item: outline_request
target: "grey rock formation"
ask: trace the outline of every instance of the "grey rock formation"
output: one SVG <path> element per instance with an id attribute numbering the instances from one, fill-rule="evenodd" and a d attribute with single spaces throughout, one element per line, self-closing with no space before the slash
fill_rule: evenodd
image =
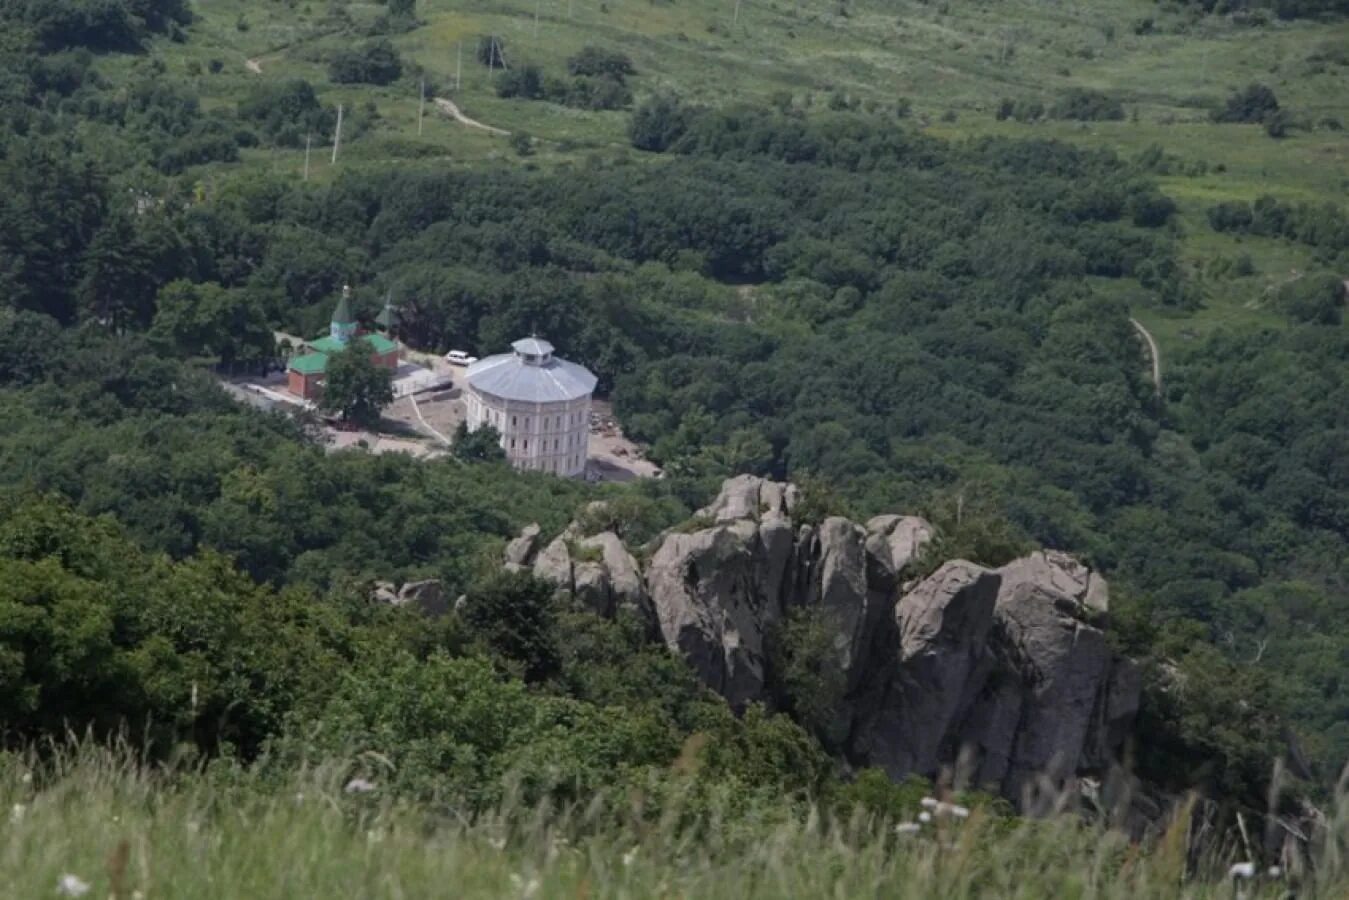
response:
<path id="1" fill-rule="evenodd" d="M 750 475 L 741 475 L 724 482 L 717 497 L 713 503 L 697 512 L 696 516 L 720 523 L 746 519 L 758 520 L 762 514 L 769 512 L 790 515 L 797 498 L 798 491 L 795 485 L 780 483 Z"/>
<path id="2" fill-rule="evenodd" d="M 1072 598 L 1082 609 L 1098 614 L 1107 614 L 1109 605 L 1108 587 L 1104 578 L 1067 553 L 1054 550 L 1041 550 L 1003 566 L 1000 571 L 1005 581 L 1014 584 L 1029 582 L 1042 585 L 1062 595 Z"/>
<path id="3" fill-rule="evenodd" d="M 913 516 L 884 515 L 871 518 L 866 525 L 869 543 L 879 551 L 882 546 L 888 554 L 890 566 L 897 575 L 902 574 L 907 567 L 916 560 L 923 548 L 930 543 L 935 536 L 935 531 L 932 525 L 921 517 Z"/>
<path id="4" fill-rule="evenodd" d="M 636 561 L 616 534 L 612 532 L 603 532 L 581 540 L 581 547 L 601 553 L 598 567 L 602 570 L 605 599 L 604 604 L 610 616 L 620 610 L 629 610 L 649 617 L 649 603 L 642 574 Z M 578 594 L 582 580 L 578 564 L 576 578 Z"/>
<path id="5" fill-rule="evenodd" d="M 839 668 L 844 672 L 849 690 L 855 689 L 864 673 L 871 639 L 874 634 L 878 618 L 884 611 L 873 599 L 868 589 L 865 548 L 866 532 L 859 526 L 842 517 L 829 517 L 820 527 L 810 556 L 817 574 L 810 581 L 805 601 L 808 606 L 818 606 L 830 632 L 836 636 L 834 643 Z"/>
<path id="6" fill-rule="evenodd" d="M 505 567 L 510 571 L 518 571 L 531 565 L 537 552 L 541 529 L 537 523 L 533 523 L 522 530 L 519 536 L 508 543 L 505 553 Z"/>
<path id="7" fill-rule="evenodd" d="M 952 560 L 902 598 L 894 609 L 897 644 L 888 692 L 874 708 L 865 713 L 855 743 L 856 752 L 870 765 L 879 765 L 896 778 L 912 772 L 931 774 L 939 770 L 948 738 L 974 700 L 988 666 L 988 643 L 1000 579 L 992 572 L 968 562 Z"/>
<path id="8" fill-rule="evenodd" d="M 661 632 L 668 646 L 685 657 L 702 680 L 738 709 L 763 697 L 766 674 L 765 632 L 781 617 L 780 599 L 768 594 L 768 586 L 782 581 L 782 572 L 775 572 L 756 522 L 744 519 L 686 534 L 668 534 L 654 554 L 647 571 L 647 587 Z"/>
<path id="9" fill-rule="evenodd" d="M 569 548 L 569 537 L 565 534 L 554 539 L 536 557 L 532 566 L 532 572 L 535 578 L 554 585 L 563 590 L 571 590 L 573 586 L 572 560 Z"/>
<path id="10" fill-rule="evenodd" d="M 918 517 L 878 516 L 863 526 L 835 516 L 815 525 L 793 520 L 799 497 L 794 486 L 743 475 L 725 482 L 717 498 L 692 521 L 693 530 L 672 530 L 656 541 L 645 573 L 612 532 L 582 538 L 576 525 L 539 551 L 537 533 L 527 531 L 507 548 L 506 565 L 524 566 L 604 616 L 624 609 L 640 611 L 671 650 L 685 658 L 701 680 L 738 710 L 753 702 L 781 700 L 773 667 L 778 626 L 796 609 L 815 617 L 839 674 L 842 694 L 822 722 L 814 723 L 826 744 L 857 766 L 879 765 L 896 778 L 912 772 L 932 776 L 958 765 L 966 779 L 1022 802 L 1036 781 L 1062 785 L 1081 773 L 1106 771 L 1125 740 L 1137 711 L 1141 677 L 1135 664 L 1110 652 L 1104 633 L 1109 591 L 1104 579 L 1068 554 L 1043 550 L 994 570 L 960 560 L 948 562 L 926 579 L 913 584 L 913 564 L 935 536 L 933 525 Z"/>
<path id="11" fill-rule="evenodd" d="M 435 617 L 444 616 L 448 611 L 449 605 L 442 583 L 436 578 L 405 583 L 398 592 L 397 603 L 401 606 L 409 606 L 428 616 Z"/>
<path id="12" fill-rule="evenodd" d="M 371 594 L 371 599 L 376 602 L 401 607 L 408 606 L 427 616 L 436 617 L 445 615 L 448 611 L 449 605 L 441 581 L 434 579 L 406 582 L 401 588 L 396 588 L 393 582 L 379 581 L 374 583 Z"/>
<path id="13" fill-rule="evenodd" d="M 539 551 L 539 531 L 537 525 L 531 525 L 507 545 L 503 567 L 509 571 L 519 571 L 528 566 L 534 577 L 556 587 L 560 593 L 568 594 L 597 614 L 611 618 L 620 610 L 632 611 L 651 623 L 654 619 L 640 567 L 616 534 L 607 532 L 582 538 L 574 524 Z"/>

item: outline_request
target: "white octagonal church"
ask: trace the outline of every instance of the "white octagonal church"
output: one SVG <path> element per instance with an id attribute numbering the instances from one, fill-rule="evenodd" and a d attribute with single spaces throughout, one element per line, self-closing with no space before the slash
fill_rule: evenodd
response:
<path id="1" fill-rule="evenodd" d="M 514 467 L 575 477 L 585 474 L 588 449 L 591 399 L 598 379 L 584 366 L 556 357 L 551 343 L 532 336 L 512 343 L 512 353 L 493 355 L 472 364 L 467 370 L 466 423 L 470 432 L 489 425 L 501 433 L 501 446 Z"/>

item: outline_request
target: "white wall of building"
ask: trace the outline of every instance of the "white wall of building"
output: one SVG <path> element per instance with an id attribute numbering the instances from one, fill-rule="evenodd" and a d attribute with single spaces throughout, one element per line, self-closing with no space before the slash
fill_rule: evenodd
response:
<path id="1" fill-rule="evenodd" d="M 502 399 L 479 391 L 469 386 L 465 389 L 466 419 L 470 432 L 489 424 L 501 433 L 501 445 L 509 460 L 516 468 L 574 477 L 582 476 L 585 472 L 590 432 L 590 396 L 566 402 L 538 403 Z"/>

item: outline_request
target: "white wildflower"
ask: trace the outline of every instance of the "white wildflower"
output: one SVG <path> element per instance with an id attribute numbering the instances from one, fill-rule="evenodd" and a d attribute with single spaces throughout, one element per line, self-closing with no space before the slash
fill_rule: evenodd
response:
<path id="1" fill-rule="evenodd" d="M 1239 878 L 1243 878 L 1248 879 L 1253 877 L 1255 873 L 1255 863 L 1247 861 L 1233 864 L 1229 870 L 1229 877 L 1234 879 Z"/>
<path id="2" fill-rule="evenodd" d="M 377 789 L 375 784 L 363 778 L 357 777 L 352 779 L 344 786 L 344 792 L 348 794 L 363 794 L 371 792 Z"/>
<path id="3" fill-rule="evenodd" d="M 926 796 L 921 799 L 920 804 L 924 809 L 933 809 L 938 807 L 939 803 L 934 797 Z"/>
<path id="4" fill-rule="evenodd" d="M 1268 877 L 1277 879 L 1282 876 L 1282 868 L 1276 865 L 1270 867 L 1267 871 Z"/>
<path id="5" fill-rule="evenodd" d="M 630 867 L 636 859 L 638 852 L 638 847 L 634 846 L 628 851 L 623 854 L 622 859 L 622 863 L 624 867 Z"/>
<path id="6" fill-rule="evenodd" d="M 966 807 L 960 805 L 947 803 L 937 803 L 936 812 L 939 815 L 950 815 L 959 818 L 967 818 L 970 814 L 970 810 Z"/>
<path id="7" fill-rule="evenodd" d="M 58 881 L 57 891 L 61 896 L 72 897 L 81 897 L 90 890 L 90 885 L 74 874 L 63 874 Z"/>
<path id="8" fill-rule="evenodd" d="M 906 822 L 896 825 L 894 830 L 898 834 L 912 834 L 921 831 L 921 824 L 914 822 Z"/>
<path id="9" fill-rule="evenodd" d="M 11 824 L 19 824 L 23 819 L 26 812 L 26 806 L 21 803 L 14 803 L 11 809 L 9 820 Z"/>
<path id="10" fill-rule="evenodd" d="M 512 873 L 510 877 L 512 886 L 519 892 L 522 900 L 527 900 L 535 895 L 538 891 L 540 887 L 540 881 L 536 878 L 532 878 L 527 881 L 518 874 Z"/>
<path id="11" fill-rule="evenodd" d="M 503 851 L 507 843 L 505 837 L 493 837 L 488 840 L 489 845 L 493 847 L 496 851 Z"/>
<path id="12" fill-rule="evenodd" d="M 926 824 L 932 822 L 932 814 L 926 811 L 924 811 L 919 813 L 918 818 L 919 822 Z"/>
<path id="13" fill-rule="evenodd" d="M 31 785 L 33 778 L 31 772 L 25 772 L 21 778 L 21 783 L 25 785 Z"/>

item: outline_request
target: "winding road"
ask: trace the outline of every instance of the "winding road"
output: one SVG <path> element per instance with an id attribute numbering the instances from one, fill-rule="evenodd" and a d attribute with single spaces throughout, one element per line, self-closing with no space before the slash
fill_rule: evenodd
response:
<path id="1" fill-rule="evenodd" d="M 495 135 L 506 136 L 511 135 L 509 131 L 483 123 L 465 115 L 455 102 L 446 98 L 433 98 L 434 105 L 442 112 L 458 122 L 468 127 L 479 129 Z M 244 64 L 246 70 L 254 74 L 262 75 L 261 57 L 247 59 Z"/>
<path id="2" fill-rule="evenodd" d="M 1159 348 L 1154 338 L 1142 323 L 1130 316 L 1130 323 L 1146 343 L 1151 361 L 1151 372 L 1156 395 L 1160 398 L 1162 385 L 1161 378 L 1161 360 Z"/>
<path id="3" fill-rule="evenodd" d="M 465 115 L 453 101 L 445 98 L 434 98 L 435 106 L 453 119 L 466 126 L 483 130 L 493 134 L 508 136 L 510 132 L 478 121 Z"/>

